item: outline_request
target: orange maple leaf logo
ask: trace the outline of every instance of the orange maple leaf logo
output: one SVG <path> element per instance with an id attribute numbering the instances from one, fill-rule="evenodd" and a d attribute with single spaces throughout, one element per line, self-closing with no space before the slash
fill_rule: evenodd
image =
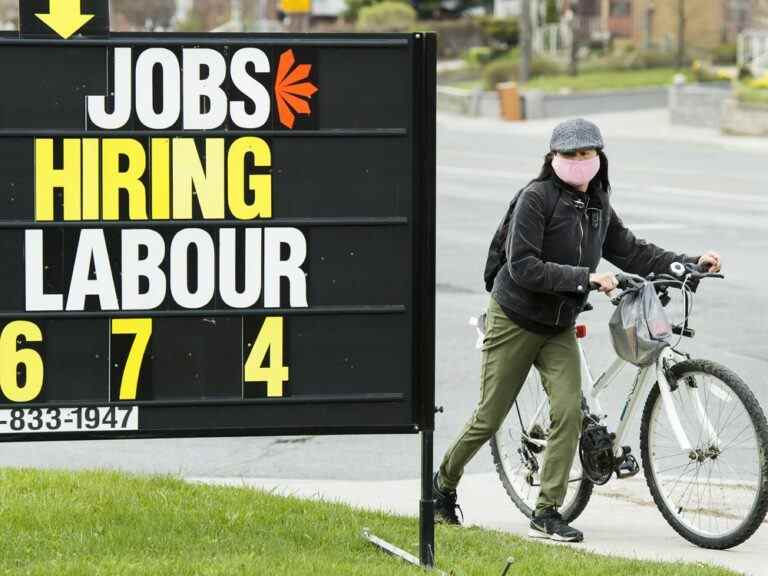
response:
<path id="1" fill-rule="evenodd" d="M 289 128 L 293 128 L 295 120 L 295 113 L 306 115 L 311 114 L 311 109 L 308 101 L 319 89 L 309 81 L 303 81 L 309 78 L 312 66 L 308 64 L 301 64 L 294 67 L 295 61 L 293 50 L 289 49 L 283 52 L 280 57 L 274 88 L 280 123 Z"/>

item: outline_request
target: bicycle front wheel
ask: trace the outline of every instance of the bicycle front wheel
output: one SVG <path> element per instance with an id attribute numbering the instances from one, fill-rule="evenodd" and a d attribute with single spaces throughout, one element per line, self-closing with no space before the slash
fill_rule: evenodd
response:
<path id="1" fill-rule="evenodd" d="M 491 452 L 500 479 L 507 493 L 517 508 L 527 516 L 531 517 L 539 494 L 540 480 L 539 472 L 543 463 L 544 449 L 525 439 L 531 437 L 535 439 L 546 440 L 549 434 L 550 420 L 549 400 L 536 370 L 532 368 L 518 395 L 516 402 L 512 407 L 505 421 L 490 441 Z M 583 477 L 580 460 L 577 454 L 574 460 L 569 477 L 568 489 L 562 506 L 559 511 L 565 521 L 570 522 L 577 518 L 583 511 L 592 495 L 593 483 Z"/>
<path id="2" fill-rule="evenodd" d="M 655 502 L 665 519 L 681 536 L 700 547 L 716 549 L 727 549 L 742 543 L 754 533 L 765 518 L 768 507 L 768 427 L 765 416 L 754 395 L 740 378 L 725 367 L 703 360 L 688 360 L 675 365 L 670 370 L 669 381 L 673 389 L 672 396 L 681 425 L 692 446 L 691 450 L 681 450 L 665 412 L 658 384 L 653 387 L 646 402 L 641 425 L 641 452 L 646 481 Z"/>

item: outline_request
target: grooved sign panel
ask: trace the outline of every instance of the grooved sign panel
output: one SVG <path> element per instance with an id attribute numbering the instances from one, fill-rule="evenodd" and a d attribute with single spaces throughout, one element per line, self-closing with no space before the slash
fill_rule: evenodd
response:
<path id="1" fill-rule="evenodd" d="M 0 251 L 0 440 L 32 439 L 366 432 L 407 432 L 432 426 L 434 369 L 434 37 L 428 35 L 127 35 L 54 39 L 6 34 L 0 41 Z"/>

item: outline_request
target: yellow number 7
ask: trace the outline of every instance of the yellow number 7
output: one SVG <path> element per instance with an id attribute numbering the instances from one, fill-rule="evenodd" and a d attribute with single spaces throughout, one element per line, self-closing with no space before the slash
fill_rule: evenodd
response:
<path id="1" fill-rule="evenodd" d="M 119 395 L 120 400 L 136 400 L 139 375 L 142 362 L 152 331 L 152 318 L 135 319 L 121 318 L 114 318 L 111 324 L 111 334 L 134 334 L 135 338 L 130 349 L 121 380 Z"/>

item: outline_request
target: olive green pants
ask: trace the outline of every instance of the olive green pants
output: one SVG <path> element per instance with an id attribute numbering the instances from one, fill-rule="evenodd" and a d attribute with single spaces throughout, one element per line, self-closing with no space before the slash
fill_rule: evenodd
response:
<path id="1" fill-rule="evenodd" d="M 480 402 L 459 437 L 446 453 L 439 469 L 439 485 L 447 489 L 455 489 L 467 464 L 503 423 L 533 365 L 539 370 L 542 382 L 550 400 L 550 429 L 540 476 L 541 487 L 535 510 L 562 506 L 567 489 L 569 474 L 576 450 L 581 429 L 581 378 L 580 357 L 574 330 L 567 330 L 553 336 L 540 335 L 523 329 L 508 318 L 492 297 L 487 313 L 482 357 Z"/>

